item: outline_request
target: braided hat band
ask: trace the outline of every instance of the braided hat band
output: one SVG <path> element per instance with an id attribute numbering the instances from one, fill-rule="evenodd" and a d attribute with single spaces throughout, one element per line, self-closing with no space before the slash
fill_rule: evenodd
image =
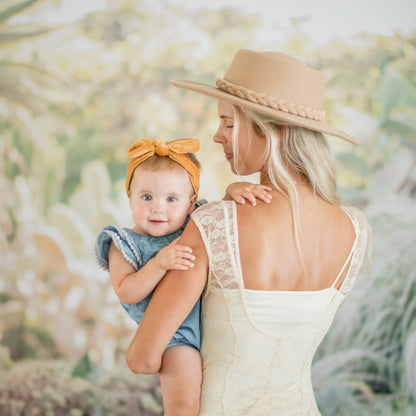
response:
<path id="1" fill-rule="evenodd" d="M 245 87 L 236 85 L 222 78 L 217 78 L 216 83 L 217 87 L 226 92 L 238 97 L 249 101 L 253 103 L 268 107 L 277 110 L 314 120 L 322 121 L 325 117 L 325 111 L 320 109 L 302 105 L 296 103 L 290 102 L 260 93 L 258 93 Z"/>
<path id="2" fill-rule="evenodd" d="M 191 184 L 196 196 L 198 195 L 199 187 L 199 179 L 200 173 L 199 169 L 186 154 L 195 152 L 199 150 L 199 140 L 195 139 L 179 139 L 168 142 L 161 140 L 155 140 L 148 138 L 143 138 L 137 140 L 129 149 L 127 153 L 131 160 L 127 168 L 126 187 L 126 191 L 128 195 L 132 178 L 134 173 L 135 168 L 155 154 L 162 157 L 168 157 L 179 164 L 188 172 Z"/>

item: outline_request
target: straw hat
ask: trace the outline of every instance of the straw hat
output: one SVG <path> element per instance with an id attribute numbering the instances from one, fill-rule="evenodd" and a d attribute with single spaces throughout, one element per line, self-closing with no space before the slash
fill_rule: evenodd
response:
<path id="1" fill-rule="evenodd" d="M 323 73 L 307 66 L 295 58 L 286 54 L 277 52 L 260 52 L 242 49 L 237 51 L 224 77 L 217 79 L 216 86 L 185 80 L 172 80 L 171 84 L 175 86 L 217 98 L 226 100 L 234 104 L 271 116 L 277 120 L 342 138 L 354 144 L 359 145 L 358 140 L 324 122 L 325 113 L 322 109 L 322 99 L 325 81 Z"/>

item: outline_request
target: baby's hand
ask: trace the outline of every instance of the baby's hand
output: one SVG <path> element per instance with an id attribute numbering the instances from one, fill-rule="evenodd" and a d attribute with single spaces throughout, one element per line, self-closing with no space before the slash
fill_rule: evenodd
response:
<path id="1" fill-rule="evenodd" d="M 192 249 L 190 247 L 176 244 L 178 239 L 175 240 L 167 246 L 161 249 L 155 258 L 156 265 L 160 268 L 166 271 L 169 270 L 187 270 L 194 267 L 194 263 L 195 257 L 192 253 Z"/>
<path id="2" fill-rule="evenodd" d="M 254 184 L 247 182 L 236 182 L 229 185 L 227 188 L 226 198 L 228 196 L 238 203 L 245 204 L 247 199 L 254 207 L 256 204 L 256 198 L 266 203 L 270 202 L 272 197 L 270 193 L 272 188 L 264 185 L 258 184 Z"/>

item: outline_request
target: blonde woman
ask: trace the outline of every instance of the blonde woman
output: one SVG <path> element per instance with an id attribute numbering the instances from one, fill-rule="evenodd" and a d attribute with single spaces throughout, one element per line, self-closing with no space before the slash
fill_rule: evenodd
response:
<path id="1" fill-rule="evenodd" d="M 195 211 L 179 241 L 190 248 L 195 256 L 194 269 L 185 271 L 169 271 L 157 288 L 130 347 L 127 358 L 129 366 L 136 372 L 151 373 L 159 371 L 163 352 L 170 339 L 202 293 L 202 351 L 203 375 L 200 415 L 232 416 L 255 415 L 320 415 L 311 385 L 311 364 L 315 351 L 329 329 L 338 308 L 353 285 L 363 259 L 367 236 L 367 223 L 359 209 L 342 205 L 337 194 L 334 161 L 323 133 L 358 144 L 354 138 L 326 123 L 321 105 L 324 86 L 324 75 L 286 54 L 239 50 L 222 80 L 218 78 L 216 86 L 187 81 L 172 81 L 173 85 L 217 98 L 219 126 L 213 140 L 221 146 L 233 172 L 244 175 L 260 172 L 261 184 L 272 188 L 270 203 L 259 202 L 256 207 L 225 201 L 210 203 Z"/>

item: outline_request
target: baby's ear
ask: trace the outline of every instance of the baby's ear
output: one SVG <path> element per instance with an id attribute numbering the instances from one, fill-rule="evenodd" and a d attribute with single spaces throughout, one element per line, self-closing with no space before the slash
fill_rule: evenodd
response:
<path id="1" fill-rule="evenodd" d="M 190 205 L 188 211 L 188 215 L 189 215 L 194 211 L 197 195 L 195 194 L 191 197 L 190 201 Z"/>

